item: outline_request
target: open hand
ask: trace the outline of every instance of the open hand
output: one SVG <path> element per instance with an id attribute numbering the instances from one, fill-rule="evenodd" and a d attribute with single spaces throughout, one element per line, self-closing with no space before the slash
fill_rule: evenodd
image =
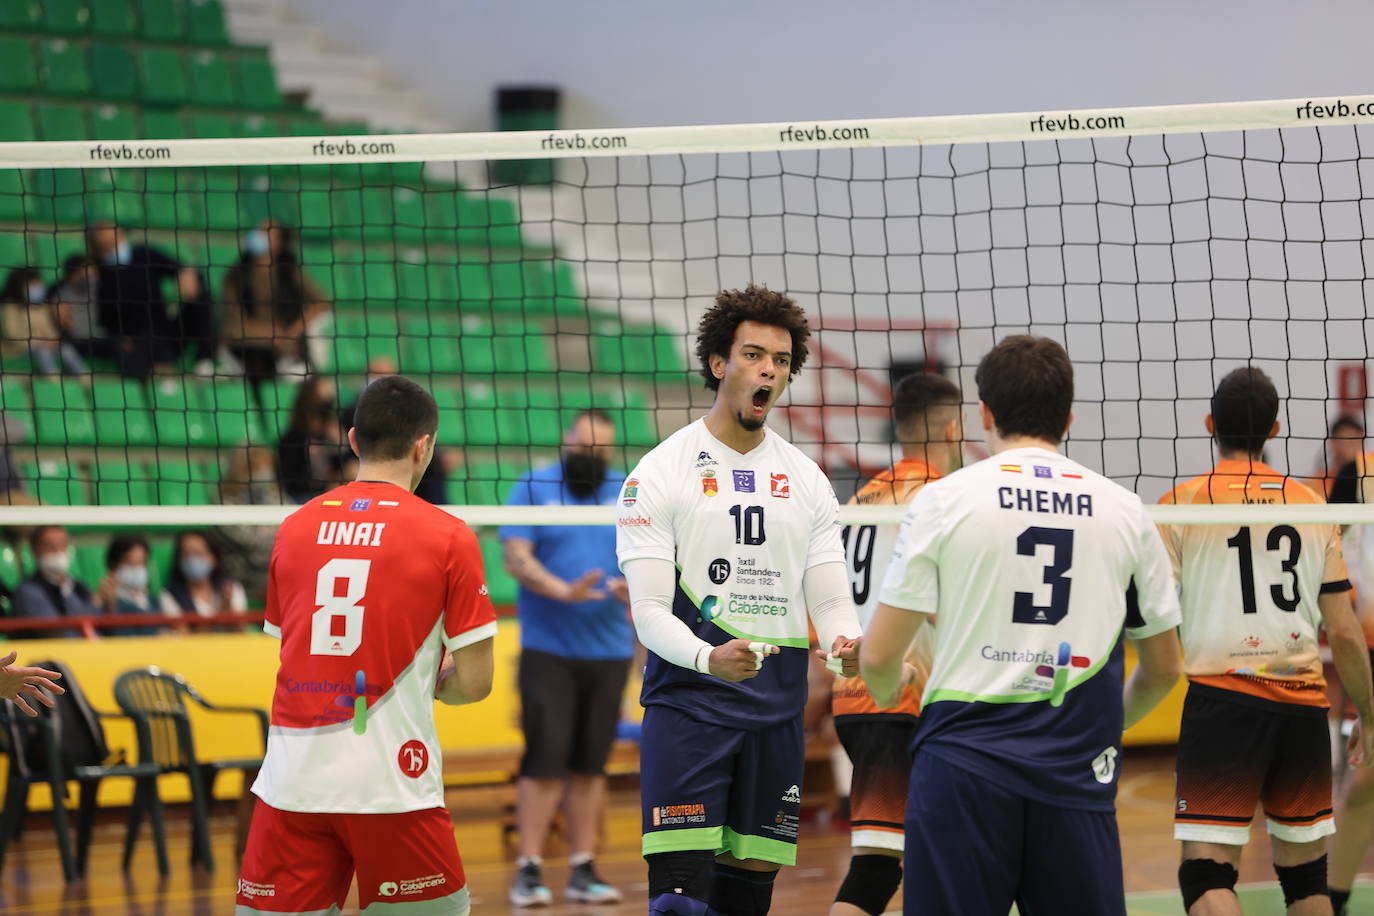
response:
<path id="1" fill-rule="evenodd" d="M 599 569 L 592 569 L 569 584 L 564 600 L 569 603 L 578 603 L 588 601 L 600 600 L 606 597 L 606 592 L 596 587 L 597 583 L 603 578 L 603 572 Z"/>
<path id="2" fill-rule="evenodd" d="M 1347 747 L 1349 765 L 1353 768 L 1363 768 L 1374 764 L 1374 728 L 1367 727 L 1360 719 L 1356 719 Z"/>
<path id="3" fill-rule="evenodd" d="M 66 691 L 54 682 L 62 675 L 58 672 L 35 667 L 13 666 L 17 656 L 17 651 L 12 651 L 0 660 L 0 698 L 9 699 L 29 716 L 38 716 L 37 711 L 28 703 L 26 698 L 32 698 L 49 707 L 53 707 L 56 703 L 45 691 L 55 694 L 62 694 Z"/>

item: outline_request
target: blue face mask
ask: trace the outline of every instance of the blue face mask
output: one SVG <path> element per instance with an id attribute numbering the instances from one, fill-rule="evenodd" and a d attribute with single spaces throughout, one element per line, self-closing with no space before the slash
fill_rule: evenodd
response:
<path id="1" fill-rule="evenodd" d="M 132 246 L 126 241 L 121 241 L 115 249 L 105 255 L 103 259 L 107 264 L 122 265 L 128 265 L 132 259 Z"/>
<path id="2" fill-rule="evenodd" d="M 42 283 L 37 281 L 29 283 L 27 292 L 29 304 L 39 304 L 43 302 L 46 292 L 46 286 Z"/>
<path id="3" fill-rule="evenodd" d="M 211 560 L 201 556 L 187 556 L 182 559 L 180 565 L 182 573 L 189 581 L 198 582 L 208 579 L 213 571 L 213 564 Z"/>
<path id="4" fill-rule="evenodd" d="M 270 241 L 266 232 L 259 230 L 253 230 L 246 235 L 243 244 L 243 251 L 253 257 L 263 257 L 270 253 Z"/>

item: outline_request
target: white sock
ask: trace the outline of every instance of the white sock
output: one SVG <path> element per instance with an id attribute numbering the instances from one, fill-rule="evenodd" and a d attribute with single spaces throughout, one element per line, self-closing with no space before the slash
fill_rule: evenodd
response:
<path id="1" fill-rule="evenodd" d="M 517 858 L 517 867 L 522 868 L 531 863 L 537 867 L 542 867 L 542 857 L 538 856 L 522 856 Z"/>
<path id="2" fill-rule="evenodd" d="M 594 859 L 593 853 L 587 852 L 582 853 L 575 853 L 570 856 L 570 865 L 575 868 L 585 864 L 590 864 Z"/>

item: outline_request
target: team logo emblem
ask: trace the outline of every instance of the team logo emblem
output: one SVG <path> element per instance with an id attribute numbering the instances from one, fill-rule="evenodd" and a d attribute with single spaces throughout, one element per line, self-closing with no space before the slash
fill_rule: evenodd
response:
<path id="1" fill-rule="evenodd" d="M 367 511 L 370 507 L 371 503 L 371 499 L 354 499 L 350 506 L 350 511 L 358 512 Z"/>
<path id="2" fill-rule="evenodd" d="M 771 492 L 771 496 L 779 498 L 790 498 L 790 486 L 787 474 L 781 474 L 775 473 L 770 475 Z"/>
<path id="3" fill-rule="evenodd" d="M 753 470 L 735 470 L 733 473 L 733 483 L 735 492 L 742 492 L 753 493 L 755 490 L 755 479 Z"/>
<path id="4" fill-rule="evenodd" d="M 401 746 L 398 755 L 397 762 L 403 774 L 410 778 L 418 778 L 427 770 L 429 759 L 429 751 L 422 742 L 412 739 Z"/>
<path id="5" fill-rule="evenodd" d="M 1053 477 L 1050 467 L 1035 465 L 1037 466 L 1033 466 L 1034 476 L 1038 478 L 1048 479 Z"/>
<path id="6" fill-rule="evenodd" d="M 701 475 L 703 494 L 714 497 L 718 492 L 718 484 L 713 470 L 704 470 Z"/>
<path id="7" fill-rule="evenodd" d="M 717 465 L 719 463 L 706 451 L 701 451 L 698 455 L 695 467 L 700 468 Z"/>
<path id="8" fill-rule="evenodd" d="M 1114 747 L 1108 747 L 1092 761 L 1093 777 L 1101 784 L 1107 784 L 1111 783 L 1115 774 L 1115 761 L 1119 751 Z"/>
<path id="9" fill-rule="evenodd" d="M 379 885 L 378 895 L 384 897 L 391 897 L 396 895 L 400 889 L 396 882 L 384 882 Z"/>
<path id="10" fill-rule="evenodd" d="M 711 582 L 718 585 L 723 584 L 729 577 L 731 570 L 731 565 L 727 559 L 723 558 L 717 558 L 711 562 L 708 568 L 708 576 Z"/>
<path id="11" fill-rule="evenodd" d="M 800 790 L 798 785 L 793 785 L 784 793 L 781 800 L 786 802 L 799 804 L 801 800 L 800 795 Z"/>
<path id="12" fill-rule="evenodd" d="M 703 599 L 700 608 L 701 615 L 703 620 L 708 621 L 714 620 L 721 615 L 722 609 L 719 604 L 717 596 L 712 595 Z"/>
<path id="13" fill-rule="evenodd" d="M 639 480 L 632 478 L 626 481 L 622 498 L 622 504 L 626 507 L 630 507 L 634 505 L 637 500 L 637 496 Z"/>
<path id="14" fill-rule="evenodd" d="M 1262 639 L 1253 635 L 1247 635 L 1242 641 L 1245 646 L 1252 648 L 1258 648 L 1262 643 Z"/>

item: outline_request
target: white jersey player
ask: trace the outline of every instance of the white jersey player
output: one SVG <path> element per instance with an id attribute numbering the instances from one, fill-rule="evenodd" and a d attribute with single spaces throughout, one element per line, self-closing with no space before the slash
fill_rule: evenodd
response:
<path id="1" fill-rule="evenodd" d="M 764 425 L 766 416 L 806 357 L 808 329 L 803 311 L 783 295 L 752 286 L 722 293 L 701 321 L 697 347 L 708 387 L 717 392 L 709 415 L 672 435 L 643 459 L 623 485 L 618 521 L 618 556 L 628 582 L 635 625 L 649 653 L 642 695 L 645 712 L 641 744 L 644 853 L 649 865 L 649 913 L 699 916 L 707 912 L 767 914 L 777 867 L 795 862 L 804 757 L 802 715 L 807 689 L 808 616 L 835 660 L 855 673 L 859 627 L 849 592 L 833 490 L 816 464 Z"/>
<path id="2" fill-rule="evenodd" d="M 1122 730 L 1162 699 L 1179 675 L 1178 604 L 1165 550 L 1138 496 L 1060 454 L 1057 447 L 1071 419 L 1073 366 L 1059 343 L 1025 335 L 1006 338 L 983 358 L 976 375 L 985 436 L 993 457 L 926 485 L 910 504 L 862 653 L 862 673 L 880 704 L 895 695 L 902 656 L 923 618 L 938 613 L 933 667 L 925 688 L 906 818 L 904 912 L 954 915 L 1004 913 L 1015 900 L 1032 912 L 1091 912 L 1100 916 L 1125 916 L 1121 863 L 1114 802 Z M 1136 641 L 1141 663 L 1123 695 L 1123 632 Z"/>

